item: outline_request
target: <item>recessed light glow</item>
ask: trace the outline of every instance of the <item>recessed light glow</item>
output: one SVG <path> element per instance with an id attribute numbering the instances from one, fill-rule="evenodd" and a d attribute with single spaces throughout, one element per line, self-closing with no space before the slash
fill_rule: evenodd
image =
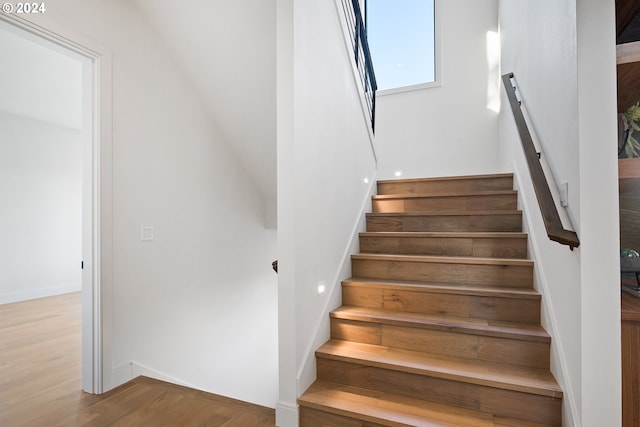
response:
<path id="1" fill-rule="evenodd" d="M 368 184 L 369 182 L 369 180 L 366 176 L 363 181 L 365 183 L 363 184 Z"/>
<path id="2" fill-rule="evenodd" d="M 394 175 L 396 176 L 394 177 L 398 177 L 402 176 L 402 171 L 395 171 Z"/>
<path id="3" fill-rule="evenodd" d="M 324 281 L 320 281 L 322 282 L 318 282 L 317 290 L 317 294 L 319 295 L 323 294 L 326 290 L 326 286 Z"/>

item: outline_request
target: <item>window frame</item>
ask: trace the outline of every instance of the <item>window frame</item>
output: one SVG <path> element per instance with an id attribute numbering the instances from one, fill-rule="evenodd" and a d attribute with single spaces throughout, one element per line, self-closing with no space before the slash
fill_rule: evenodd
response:
<path id="1" fill-rule="evenodd" d="M 434 79 L 433 81 L 404 86 L 379 90 L 376 91 L 376 96 L 385 96 L 400 93 L 424 90 L 443 86 L 442 85 L 441 56 L 441 37 L 440 0 L 434 0 Z M 368 0 L 364 0 L 365 20 L 365 26 L 368 25 L 368 10 L 367 6 Z"/>

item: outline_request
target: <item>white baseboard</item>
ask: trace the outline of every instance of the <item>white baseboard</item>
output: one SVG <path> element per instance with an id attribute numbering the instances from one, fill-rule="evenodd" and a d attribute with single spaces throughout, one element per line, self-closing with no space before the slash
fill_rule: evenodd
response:
<path id="1" fill-rule="evenodd" d="M 194 389 L 201 390 L 200 388 L 165 374 L 132 361 L 133 362 L 124 363 L 112 369 L 112 383 L 114 388 L 127 382 L 139 376 L 145 376 L 170 383 L 187 387 Z"/>
<path id="2" fill-rule="evenodd" d="M 515 171 L 514 177 L 518 192 L 519 201 L 522 205 L 523 217 L 523 230 L 528 236 L 528 249 L 533 252 L 528 255 L 534 262 L 534 267 L 537 272 L 536 288 L 542 295 L 542 305 L 547 307 L 546 312 L 547 320 L 544 316 L 543 307 L 541 313 L 543 325 L 552 337 L 553 343 L 550 354 L 552 365 L 552 372 L 563 389 L 563 405 L 569 406 L 563 409 L 563 425 L 573 425 L 578 418 L 576 398 L 568 373 L 567 360 L 565 346 L 560 337 L 557 315 L 558 310 L 550 296 L 548 274 L 544 267 L 543 258 L 540 251 L 536 235 L 533 231 L 535 227 L 532 218 L 532 209 L 528 204 L 525 195 L 525 189 L 523 179 L 518 168 L 518 163 L 514 160 L 513 167 Z M 553 358 L 558 365 L 559 371 L 553 368 Z M 534 184 L 528 183 L 527 188 Z"/>
<path id="3" fill-rule="evenodd" d="M 130 362 L 118 366 L 112 369 L 112 380 L 111 384 L 113 388 L 117 387 L 133 379 L 133 372 L 132 363 Z"/>
<path id="4" fill-rule="evenodd" d="M 299 419 L 298 406 L 283 402 L 279 402 L 276 406 L 276 426 L 281 427 L 299 427 Z"/>
<path id="5" fill-rule="evenodd" d="M 57 287 L 34 289 L 16 292 L 0 293 L 0 305 L 47 297 L 54 296 L 81 291 L 81 284 L 76 285 L 64 286 Z"/>

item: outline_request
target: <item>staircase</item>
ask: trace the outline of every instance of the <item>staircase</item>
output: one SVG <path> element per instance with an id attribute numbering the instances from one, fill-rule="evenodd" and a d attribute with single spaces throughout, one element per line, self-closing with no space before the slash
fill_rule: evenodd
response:
<path id="1" fill-rule="evenodd" d="M 343 305 L 331 313 L 331 339 L 316 351 L 317 379 L 299 399 L 301 426 L 377 427 L 382 426 L 505 426 L 524 427 L 561 425 L 562 392 L 549 370 L 550 337 L 540 325 L 540 294 L 533 289 L 533 262 L 527 259 L 527 236 L 522 233 L 522 219 L 511 174 L 383 181 L 378 183 L 378 195 L 373 197 L 373 213 L 367 214 L 367 232 L 360 234 L 360 253 L 352 256 L 352 277 L 342 283 Z"/>

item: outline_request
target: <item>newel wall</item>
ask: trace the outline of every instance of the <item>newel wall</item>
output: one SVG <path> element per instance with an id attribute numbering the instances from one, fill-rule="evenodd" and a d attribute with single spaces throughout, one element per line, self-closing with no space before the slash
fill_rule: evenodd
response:
<path id="1" fill-rule="evenodd" d="M 298 424 L 296 399 L 315 379 L 315 349 L 329 338 L 329 311 L 340 304 L 340 280 L 349 275 L 350 265 L 349 255 L 356 250 L 354 243 L 368 205 L 376 171 L 376 160 L 367 120 L 361 107 L 359 92 L 352 73 L 351 58 L 345 45 L 337 5 L 332 1 L 280 0 L 278 4 L 278 207 L 280 383 L 280 398 L 276 411 L 278 425 L 282 427 L 294 426 Z M 325 286 L 325 291 L 321 293 L 319 286 Z"/>
<path id="2" fill-rule="evenodd" d="M 513 121 L 505 96 L 500 117 L 500 160 L 503 168 L 515 172 L 525 218 L 525 226 L 530 236 L 530 254 L 536 260 L 535 284 L 543 295 L 543 324 L 552 336 L 552 371 L 564 390 L 563 426 L 620 425 L 620 340 L 618 210 L 616 143 L 615 30 L 614 1 L 581 1 L 543 2 L 533 0 L 521 2 L 500 1 L 500 28 L 502 44 L 502 73 L 515 72 L 517 86 L 532 127 L 539 139 L 543 164 L 558 203 L 559 195 L 556 184 L 568 183 L 568 208 L 559 207 L 567 228 L 574 228 L 582 242 L 574 251 L 547 238 Z"/>

